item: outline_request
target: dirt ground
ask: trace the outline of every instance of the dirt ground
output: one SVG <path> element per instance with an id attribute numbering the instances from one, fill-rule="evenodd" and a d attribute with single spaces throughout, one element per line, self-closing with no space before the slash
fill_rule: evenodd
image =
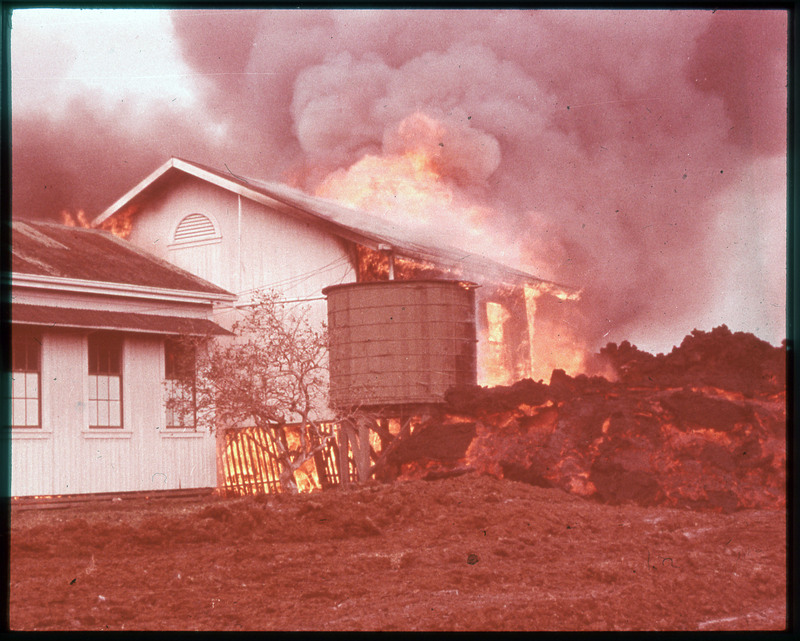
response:
<path id="1" fill-rule="evenodd" d="M 10 623 L 13 630 L 778 630 L 786 627 L 786 513 L 781 510 L 742 510 L 727 514 L 627 504 L 610 506 L 563 492 L 471 473 L 434 482 L 418 480 L 304 495 L 230 499 L 130 499 L 79 504 L 64 509 L 12 510 L 10 553 Z"/>

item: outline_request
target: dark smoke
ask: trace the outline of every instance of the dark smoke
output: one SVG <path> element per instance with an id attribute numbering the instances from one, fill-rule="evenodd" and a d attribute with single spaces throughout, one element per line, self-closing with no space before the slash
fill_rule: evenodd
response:
<path id="1" fill-rule="evenodd" d="M 174 11 L 172 20 L 184 59 L 201 76 L 202 108 L 228 127 L 222 140 L 206 135 L 166 106 L 142 119 L 128 106 L 98 112 L 89 96 L 72 104 L 62 119 L 14 115 L 14 213 L 21 217 L 55 218 L 62 209 L 84 209 L 92 218 L 171 155 L 179 155 L 241 174 L 284 180 L 312 192 L 332 171 L 344 170 L 367 154 L 385 154 L 404 149 L 398 127 L 415 113 L 440 122 L 446 134 L 436 168 L 457 193 L 495 212 L 482 226 L 501 244 L 515 242 L 527 267 L 546 278 L 583 287 L 585 298 L 572 329 L 592 346 L 669 326 L 681 337 L 720 285 L 709 266 L 731 258 L 718 254 L 717 233 L 738 190 L 757 190 L 750 182 L 752 167 L 786 153 L 786 12 L 586 11 L 286 11 Z"/>

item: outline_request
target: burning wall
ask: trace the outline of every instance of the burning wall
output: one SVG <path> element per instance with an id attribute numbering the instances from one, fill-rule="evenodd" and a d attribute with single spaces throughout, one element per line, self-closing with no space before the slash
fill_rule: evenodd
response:
<path id="1" fill-rule="evenodd" d="M 357 274 L 357 282 L 369 282 L 381 280 L 450 279 L 464 278 L 480 280 L 482 284 L 476 291 L 477 319 L 479 336 L 478 377 L 480 383 L 488 386 L 507 385 L 524 378 L 546 379 L 554 368 L 561 368 L 573 374 L 581 373 L 585 365 L 585 351 L 581 342 L 576 340 L 570 331 L 570 306 L 564 303 L 578 299 L 578 293 L 567 293 L 547 283 L 518 285 L 507 284 L 499 278 L 494 282 L 488 278 L 424 261 L 394 254 L 389 251 L 378 251 L 356 244 L 353 249 L 353 258 Z"/>

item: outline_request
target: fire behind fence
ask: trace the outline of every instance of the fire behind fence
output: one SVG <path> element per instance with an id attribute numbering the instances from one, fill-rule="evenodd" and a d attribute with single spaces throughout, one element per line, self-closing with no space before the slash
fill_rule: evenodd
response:
<path id="1" fill-rule="evenodd" d="M 221 494 L 229 496 L 239 496 L 281 492 L 281 488 L 277 446 L 269 432 L 261 428 L 251 427 L 229 429 L 224 432 L 220 454 L 221 462 Z M 320 428 L 323 434 L 334 436 L 329 445 L 300 467 L 294 474 L 299 490 L 323 489 L 341 484 L 339 457 L 341 451 L 338 444 L 342 437 L 335 424 L 325 424 Z M 297 439 L 296 431 L 300 427 L 288 427 L 280 433 L 286 447 L 291 446 L 293 440 Z M 356 468 L 348 447 L 348 458 L 349 480 L 356 481 Z"/>

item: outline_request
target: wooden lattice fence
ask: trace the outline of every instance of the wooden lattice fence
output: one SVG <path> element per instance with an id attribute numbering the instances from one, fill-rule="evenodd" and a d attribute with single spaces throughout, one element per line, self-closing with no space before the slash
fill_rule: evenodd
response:
<path id="1" fill-rule="evenodd" d="M 239 496 L 281 492 L 278 452 L 273 436 L 266 430 L 255 426 L 224 430 L 220 449 L 221 491 L 224 495 Z M 324 489 L 341 484 L 339 460 L 342 450 L 339 446 L 340 435 L 335 424 L 324 424 L 320 431 L 325 435 L 335 435 L 328 446 L 315 454 L 295 475 L 304 477 L 299 485 Z M 280 436 L 286 446 L 299 426 L 290 426 L 280 432 Z M 356 470 L 350 454 L 347 449 L 349 480 L 356 480 Z"/>

